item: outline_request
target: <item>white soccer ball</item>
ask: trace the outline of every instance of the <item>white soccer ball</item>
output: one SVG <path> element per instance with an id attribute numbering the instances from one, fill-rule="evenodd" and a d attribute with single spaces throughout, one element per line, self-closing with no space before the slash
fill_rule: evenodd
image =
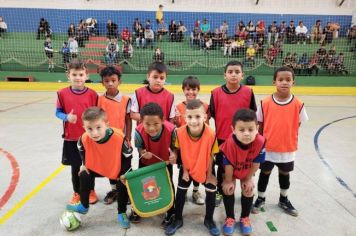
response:
<path id="1" fill-rule="evenodd" d="M 60 223 L 63 228 L 68 231 L 72 231 L 80 227 L 81 223 L 80 215 L 78 213 L 69 211 L 65 211 L 61 216 L 60 219 Z"/>

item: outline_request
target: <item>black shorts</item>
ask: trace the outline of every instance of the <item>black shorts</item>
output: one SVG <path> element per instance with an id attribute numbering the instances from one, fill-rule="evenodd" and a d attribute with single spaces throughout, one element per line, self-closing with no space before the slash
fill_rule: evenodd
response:
<path id="1" fill-rule="evenodd" d="M 82 165 L 82 160 L 79 153 L 77 145 L 77 141 L 70 141 L 64 140 L 63 146 L 62 159 L 62 163 L 63 165 L 80 166 Z"/>
<path id="2" fill-rule="evenodd" d="M 260 169 L 263 171 L 268 172 L 272 171 L 272 169 L 274 168 L 275 164 L 279 169 L 280 170 L 284 172 L 290 172 L 294 170 L 294 161 L 289 162 L 285 163 L 276 163 L 268 161 L 266 161 L 260 164 Z"/>
<path id="3" fill-rule="evenodd" d="M 53 53 L 51 52 L 46 52 L 47 59 L 48 58 L 53 58 Z"/>

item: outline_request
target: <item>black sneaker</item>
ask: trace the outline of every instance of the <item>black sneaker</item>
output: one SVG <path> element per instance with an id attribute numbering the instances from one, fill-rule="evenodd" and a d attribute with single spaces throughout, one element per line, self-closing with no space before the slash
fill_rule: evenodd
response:
<path id="1" fill-rule="evenodd" d="M 218 228 L 213 220 L 209 220 L 205 219 L 204 221 L 204 225 L 208 228 L 210 235 L 215 236 L 221 235 L 220 234 L 220 232 Z"/>
<path id="2" fill-rule="evenodd" d="M 169 225 L 173 222 L 174 218 L 174 214 L 168 214 L 166 213 L 165 217 L 162 222 L 161 224 L 161 228 L 166 229 L 168 225 Z"/>
<path id="3" fill-rule="evenodd" d="M 140 223 L 140 221 L 141 217 L 138 215 L 132 210 L 130 215 L 129 218 L 130 222 L 135 223 Z"/>
<path id="4" fill-rule="evenodd" d="M 287 213 L 293 216 L 298 216 L 298 211 L 296 210 L 288 199 L 287 197 L 280 196 L 279 202 L 278 205 L 280 207 Z"/>
<path id="5" fill-rule="evenodd" d="M 252 207 L 251 212 L 255 214 L 259 213 L 262 207 L 263 208 L 265 204 L 265 199 L 266 198 L 258 197 Z"/>
<path id="6" fill-rule="evenodd" d="M 165 231 L 165 234 L 168 235 L 174 235 L 179 228 L 183 226 L 183 222 L 182 220 L 178 220 L 174 219 L 171 224 L 168 225 Z"/>
<path id="7" fill-rule="evenodd" d="M 110 190 L 112 191 L 108 192 L 104 199 L 104 204 L 108 204 L 107 205 L 111 204 L 116 201 L 117 201 L 118 195 L 118 191 L 116 190 Z"/>

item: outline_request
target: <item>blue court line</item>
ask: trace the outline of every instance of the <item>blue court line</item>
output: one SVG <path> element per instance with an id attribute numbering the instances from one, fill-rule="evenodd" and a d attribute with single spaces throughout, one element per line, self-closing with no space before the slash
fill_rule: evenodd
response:
<path id="1" fill-rule="evenodd" d="M 353 191 L 342 178 L 337 175 L 330 164 L 329 164 L 325 158 L 322 154 L 319 147 L 318 140 L 319 142 L 319 137 L 322 131 L 327 127 L 334 123 L 348 119 L 356 118 L 356 116 L 349 116 L 351 117 L 347 117 L 336 120 L 326 124 L 320 128 L 319 129 L 316 133 L 314 137 L 314 146 L 317 153 L 322 162 L 328 169 L 328 170 L 334 174 L 338 182 L 345 188 L 356 198 L 356 192 Z"/>

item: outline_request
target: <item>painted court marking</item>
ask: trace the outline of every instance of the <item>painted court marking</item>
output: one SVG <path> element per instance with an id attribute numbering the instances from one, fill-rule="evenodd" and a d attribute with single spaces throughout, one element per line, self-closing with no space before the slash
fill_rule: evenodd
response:
<path id="1" fill-rule="evenodd" d="M 43 181 L 38 185 L 28 194 L 21 200 L 12 208 L 3 215 L 0 219 L 0 225 L 4 223 L 16 213 L 23 205 L 33 197 L 54 178 L 66 167 L 63 165 L 62 165 L 59 167 L 52 173 Z"/>
<path id="2" fill-rule="evenodd" d="M 37 100 L 26 103 L 25 103 L 18 105 L 14 106 L 4 109 L 0 110 L 0 112 L 7 112 L 7 111 L 15 109 L 21 107 L 33 104 L 49 99 L 51 97 L 45 97 L 47 98 L 42 98 Z"/>
<path id="3" fill-rule="evenodd" d="M 0 197 L 0 210 L 5 205 L 12 195 L 15 190 L 18 183 L 19 178 L 20 174 L 20 169 L 15 157 L 10 153 L 0 148 L 0 152 L 4 154 L 9 161 L 11 165 L 12 171 L 12 175 L 10 183 L 7 189 L 4 194 Z"/>

